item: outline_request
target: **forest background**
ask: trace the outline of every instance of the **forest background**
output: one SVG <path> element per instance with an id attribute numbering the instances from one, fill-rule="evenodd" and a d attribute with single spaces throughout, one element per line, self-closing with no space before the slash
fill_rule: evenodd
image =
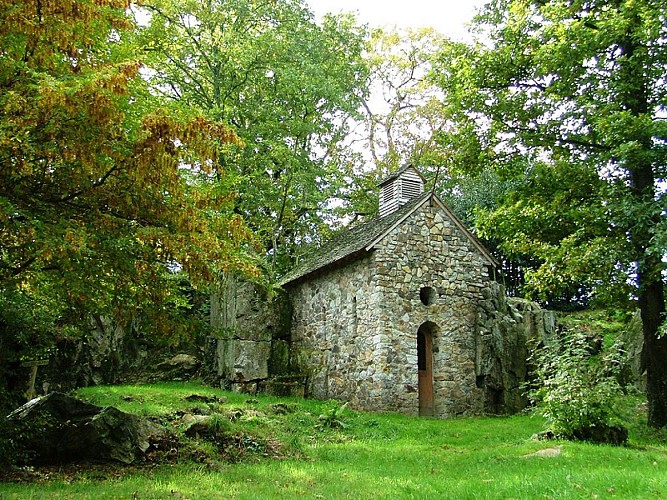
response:
<path id="1" fill-rule="evenodd" d="M 154 336 L 169 343 L 206 326 L 198 319 L 208 293 L 226 273 L 240 273 L 269 287 L 301 258 L 342 228 L 377 215 L 376 182 L 407 162 L 419 166 L 435 190 L 500 259 L 509 293 L 533 298 L 552 308 L 610 307 L 642 313 L 650 425 L 667 425 L 667 335 L 663 333 L 665 228 L 667 6 L 658 0 L 568 1 L 493 0 L 476 17 L 469 42 L 454 41 L 433 30 L 370 29 L 348 14 L 326 15 L 317 20 L 302 0 L 277 0 L 35 1 L 0 1 L 0 315 L 2 355 L 6 360 L 45 356 L 61 342 L 84 335 L 92 314 L 125 321 L 139 314 Z"/>

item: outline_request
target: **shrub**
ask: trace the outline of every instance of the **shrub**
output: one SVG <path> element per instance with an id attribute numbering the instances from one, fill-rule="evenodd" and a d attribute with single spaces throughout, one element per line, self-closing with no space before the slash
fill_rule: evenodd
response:
<path id="1" fill-rule="evenodd" d="M 528 391 L 528 396 L 542 415 L 547 419 L 547 423 L 556 436 L 562 438 L 621 444 L 627 440 L 627 431 L 623 424 L 629 410 L 625 393 L 618 381 L 618 376 L 621 370 L 624 352 L 617 343 L 599 355 L 591 355 L 590 337 L 578 331 L 573 331 L 547 345 L 534 347 L 530 358 L 534 365 L 534 387 Z"/>
<path id="2" fill-rule="evenodd" d="M 4 470 L 8 470 L 16 466 L 21 466 L 30 462 L 34 457 L 34 453 L 30 452 L 25 446 L 25 442 L 30 439 L 34 439 L 34 436 L 40 432 L 41 428 L 34 429 L 30 423 L 19 421 L 11 421 L 5 417 L 0 416 L 0 472 Z"/>
<path id="3" fill-rule="evenodd" d="M 324 411 L 325 412 L 318 417 L 318 422 L 315 427 L 320 430 L 323 430 L 327 428 L 334 429 L 344 429 L 349 426 L 344 421 L 344 413 L 348 405 L 348 403 L 341 405 L 336 401 L 332 400 Z"/>

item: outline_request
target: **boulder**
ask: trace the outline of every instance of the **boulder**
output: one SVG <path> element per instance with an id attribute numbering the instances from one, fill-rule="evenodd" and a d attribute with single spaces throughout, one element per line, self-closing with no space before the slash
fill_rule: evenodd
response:
<path id="1" fill-rule="evenodd" d="M 187 414 L 182 417 L 182 421 L 181 419 L 184 434 L 189 437 L 205 436 L 210 434 L 210 425 L 213 418 L 209 415 L 197 415 Z"/>
<path id="2" fill-rule="evenodd" d="M 187 354 L 178 354 L 160 363 L 156 366 L 157 378 L 161 380 L 179 380 L 188 379 L 194 376 L 197 372 L 201 364 L 197 357 Z"/>
<path id="3" fill-rule="evenodd" d="M 225 397 L 216 396 L 210 395 L 196 394 L 192 394 L 183 398 L 184 401 L 191 402 L 216 403 L 225 403 L 229 400 Z"/>
<path id="4" fill-rule="evenodd" d="M 115 461 L 129 464 L 141 457 L 150 446 L 150 439 L 164 434 L 164 428 L 144 418 L 121 411 L 114 407 L 102 407 L 87 403 L 62 393 L 54 392 L 44 397 L 33 399 L 7 416 L 7 423 L 16 430 L 15 440 L 29 458 L 30 463 L 42 465 L 67 463 L 81 461 Z"/>

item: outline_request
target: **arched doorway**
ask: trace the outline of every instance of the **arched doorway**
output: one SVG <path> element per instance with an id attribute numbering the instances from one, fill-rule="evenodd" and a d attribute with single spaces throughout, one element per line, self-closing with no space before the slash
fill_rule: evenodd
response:
<path id="1" fill-rule="evenodd" d="M 419 412 L 419 416 L 434 416 L 433 372 L 433 351 L 432 347 L 433 341 L 433 335 L 437 332 L 438 326 L 431 322 L 425 322 L 419 328 L 417 334 L 417 353 Z"/>

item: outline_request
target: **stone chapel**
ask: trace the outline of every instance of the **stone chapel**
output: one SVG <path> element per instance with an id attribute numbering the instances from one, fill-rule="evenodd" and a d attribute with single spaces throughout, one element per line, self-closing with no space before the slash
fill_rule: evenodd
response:
<path id="1" fill-rule="evenodd" d="M 478 303 L 492 280 L 498 262 L 434 193 L 424 191 L 424 179 L 413 166 L 407 166 L 380 182 L 380 216 L 343 234 L 314 257 L 296 268 L 281 283 L 289 293 L 293 307 L 292 344 L 310 360 L 312 396 L 349 401 L 352 406 L 382 410 L 406 410 L 423 415 L 449 416 L 464 413 L 479 413 L 482 409 L 482 394 L 476 383 L 475 360 L 475 324 Z"/>
<path id="2" fill-rule="evenodd" d="M 424 177 L 410 164 L 381 181 L 379 217 L 345 231 L 291 271 L 280 282 L 286 294 L 278 306 L 255 290 L 253 299 L 246 288 L 233 286 L 211 311 L 225 335 L 217 339 L 217 370 L 222 382 L 242 390 L 264 390 L 280 394 L 275 388 L 287 379 L 301 388 L 295 392 L 313 397 L 349 402 L 351 407 L 374 411 L 398 411 L 410 414 L 445 418 L 455 416 L 518 411 L 523 404 L 520 387 L 526 374 L 527 337 L 543 333 L 542 319 L 520 313 L 516 307 L 508 304 L 501 286 L 494 280 L 498 264 L 492 255 L 432 191 L 425 191 Z"/>

